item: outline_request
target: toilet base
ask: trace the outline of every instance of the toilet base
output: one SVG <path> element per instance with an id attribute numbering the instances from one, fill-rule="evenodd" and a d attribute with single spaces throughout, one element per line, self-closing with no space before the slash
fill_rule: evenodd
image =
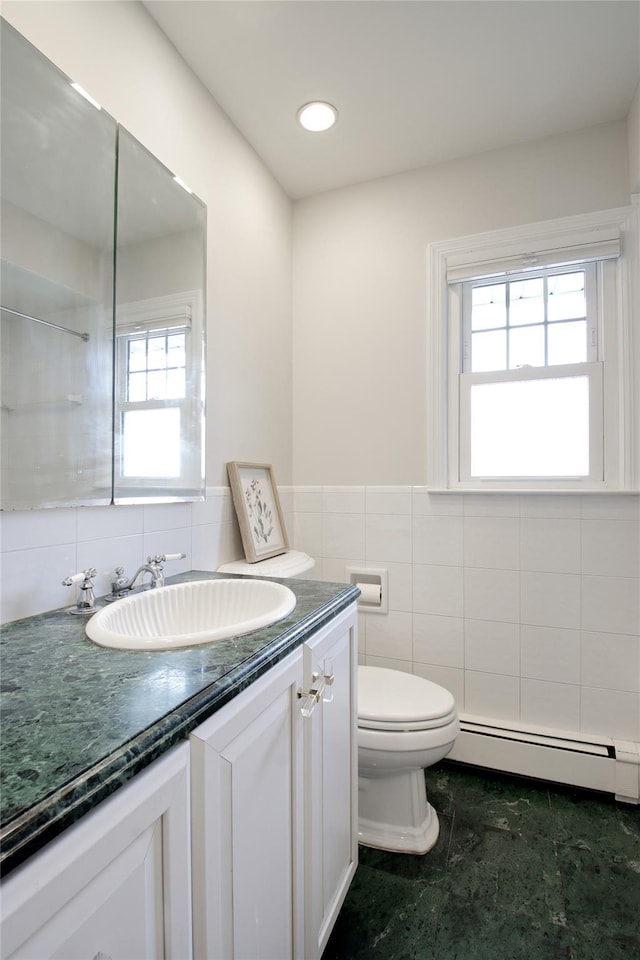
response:
<path id="1" fill-rule="evenodd" d="M 359 778 L 359 800 L 358 841 L 363 845 L 389 851 L 422 855 L 431 850 L 436 844 L 439 834 L 439 821 L 435 810 L 427 800 L 423 769 L 409 771 L 390 777 Z"/>
<path id="2" fill-rule="evenodd" d="M 437 842 L 439 834 L 439 822 L 435 809 L 427 803 L 428 812 L 424 822 L 419 827 L 401 828 L 394 825 L 384 824 L 359 818 L 358 825 L 358 842 L 362 845 L 391 852 L 409 853 L 419 855 L 425 854 L 433 848 Z"/>

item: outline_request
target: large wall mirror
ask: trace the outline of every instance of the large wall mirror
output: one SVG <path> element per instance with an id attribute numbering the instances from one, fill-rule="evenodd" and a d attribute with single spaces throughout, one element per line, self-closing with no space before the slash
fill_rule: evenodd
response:
<path id="1" fill-rule="evenodd" d="M 3 20 L 1 24 L 1 306 L 1 448 L 0 505 L 5 509 L 202 498 L 203 491 L 205 249 L 206 207 L 115 120 L 71 86 L 69 79 Z"/>

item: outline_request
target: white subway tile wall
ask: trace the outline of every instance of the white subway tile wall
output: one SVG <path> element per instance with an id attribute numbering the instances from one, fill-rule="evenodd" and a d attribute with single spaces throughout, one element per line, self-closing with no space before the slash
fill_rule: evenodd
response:
<path id="1" fill-rule="evenodd" d="M 559 730 L 579 730 L 580 720 L 580 687 L 576 685 L 522 678 L 520 686 L 520 720 L 524 723 L 537 727 L 557 728 Z M 600 735 L 605 735 L 603 730 Z"/>
<path id="2" fill-rule="evenodd" d="M 579 630 L 520 624 L 521 676 L 528 679 L 580 685 L 581 681 L 581 635 Z M 609 656 L 606 646 L 604 648 L 605 657 Z"/>
<path id="3" fill-rule="evenodd" d="M 640 495 L 494 495 L 430 494 L 424 487 L 313 487 L 279 488 L 290 546 L 307 552 L 317 561 L 311 577 L 346 583 L 348 566 L 386 567 L 389 574 L 389 614 L 359 614 L 359 649 L 361 661 L 416 673 L 450 688 L 464 714 L 640 741 Z M 122 565 L 129 574 L 153 552 L 186 552 L 186 560 L 168 564 L 167 573 L 193 569 L 215 570 L 221 564 L 244 556 L 229 489 L 210 488 L 204 503 L 62 509 L 0 514 L 1 618 L 3 623 L 73 603 L 73 589 L 61 586 L 62 578 L 90 565 L 98 568 L 97 594 L 107 593 L 115 566 Z"/>
<path id="4" fill-rule="evenodd" d="M 205 502 L 152 505 L 85 507 L 0 513 L 0 622 L 5 623 L 75 603 L 75 587 L 62 587 L 62 579 L 80 570 L 95 566 L 97 573 L 94 583 L 96 596 L 108 594 L 116 566 L 122 566 L 129 577 L 153 553 L 186 553 L 186 559 L 167 563 L 165 570 L 168 575 L 195 569 L 215 569 L 222 562 L 236 558 L 243 553 L 229 489 L 217 488 L 209 493 Z"/>
<path id="5" fill-rule="evenodd" d="M 345 582 L 347 566 L 383 566 L 389 570 L 389 615 L 360 614 L 360 662 L 392 667 L 422 675 L 450 689 L 464 714 L 640 741 L 640 497 L 636 495 L 498 495 L 432 494 L 420 487 L 298 488 L 294 495 L 295 546 L 315 556 L 315 578 Z"/>

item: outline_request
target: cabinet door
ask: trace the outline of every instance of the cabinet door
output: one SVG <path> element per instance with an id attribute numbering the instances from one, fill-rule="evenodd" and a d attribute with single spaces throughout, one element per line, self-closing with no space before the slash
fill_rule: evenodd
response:
<path id="1" fill-rule="evenodd" d="M 188 744 L 177 746 L 10 875 L 3 884 L 2 956 L 7 960 L 56 958 L 63 960 L 159 960 L 166 957 L 181 960 L 192 956 L 191 939 L 188 783 Z"/>
<path id="2" fill-rule="evenodd" d="M 286 960 L 303 954 L 302 905 L 297 903 L 297 891 L 302 888 L 302 829 L 301 778 L 302 722 L 297 695 L 302 679 L 302 653 L 297 650 L 192 733 L 192 791 L 194 950 L 199 960 Z"/>
<path id="3" fill-rule="evenodd" d="M 306 960 L 320 957 L 357 867 L 357 710 L 356 687 L 357 665 L 356 615 L 354 606 L 304 643 L 305 684 L 316 683 L 326 677 L 323 696 L 305 724 L 305 780 L 306 802 L 305 837 L 305 888 L 306 892 L 305 951 Z"/>

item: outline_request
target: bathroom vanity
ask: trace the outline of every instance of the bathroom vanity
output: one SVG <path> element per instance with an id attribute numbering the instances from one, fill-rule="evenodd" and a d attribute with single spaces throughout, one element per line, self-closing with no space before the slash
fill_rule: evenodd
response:
<path id="1" fill-rule="evenodd" d="M 102 649 L 84 637 L 84 621 L 60 610 L 4 627 L 3 683 L 5 691 L 3 755 L 7 786 L 3 794 L 2 957 L 127 958 L 243 958 L 319 958 L 355 871 L 357 859 L 356 650 L 355 587 L 290 580 L 298 602 L 290 616 L 264 630 L 189 650 L 146 653 Z M 216 577 L 193 572 L 174 580 Z"/>

